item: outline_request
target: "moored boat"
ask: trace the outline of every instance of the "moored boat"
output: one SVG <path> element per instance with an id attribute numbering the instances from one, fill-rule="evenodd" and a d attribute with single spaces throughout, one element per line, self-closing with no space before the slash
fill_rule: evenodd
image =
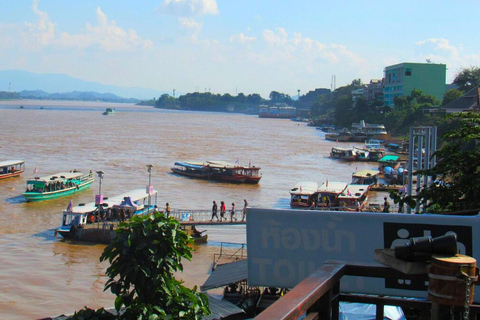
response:
<path id="1" fill-rule="evenodd" d="M 4 161 L 0 162 L 0 179 L 4 179 L 14 177 L 21 175 L 24 171 L 25 169 L 25 165 L 23 160 L 7 160 L 9 161 Z"/>
<path id="2" fill-rule="evenodd" d="M 354 149 L 355 148 L 349 148 L 333 147 L 331 150 L 330 157 L 343 160 L 351 161 L 355 161 L 357 157 L 356 153 Z"/>
<path id="3" fill-rule="evenodd" d="M 294 187 L 290 189 L 290 197 L 291 195 L 290 203 L 291 208 L 307 208 L 311 207 L 314 202 L 316 201 L 316 197 L 318 193 L 318 183 L 309 181 L 304 181 L 296 183 Z"/>
<path id="4" fill-rule="evenodd" d="M 367 139 L 376 139 L 385 141 L 385 140 L 389 139 L 390 135 L 383 124 L 371 124 L 367 123 L 366 124 L 364 120 L 362 120 L 358 123 L 352 123 L 352 133 L 355 132 L 361 132 L 367 135 Z"/>
<path id="5" fill-rule="evenodd" d="M 74 170 L 70 172 L 62 172 L 52 175 L 41 177 L 37 177 L 27 180 L 27 189 L 23 194 L 27 202 L 47 200 L 56 198 L 72 194 L 86 189 L 90 187 L 94 180 L 92 172 L 87 174 Z"/>
<path id="6" fill-rule="evenodd" d="M 326 133 L 325 135 L 325 139 L 328 140 L 339 142 L 347 142 L 351 141 L 352 134 L 348 131 L 341 131 L 337 133 Z"/>
<path id="7" fill-rule="evenodd" d="M 365 169 L 356 172 L 352 174 L 352 184 L 362 185 L 366 185 L 370 186 L 378 183 L 379 175 L 380 175 L 380 171 L 373 169 Z"/>
<path id="8" fill-rule="evenodd" d="M 346 188 L 348 184 L 344 182 L 330 181 L 326 180 L 317 190 L 316 208 L 334 208 L 338 206 L 338 197 Z"/>
<path id="9" fill-rule="evenodd" d="M 368 200 L 368 196 L 369 186 L 361 184 L 349 184 L 343 192 L 338 197 L 339 204 L 340 210 L 349 211 L 361 211 L 366 204 Z"/>
<path id="10" fill-rule="evenodd" d="M 156 202 L 157 191 L 153 190 L 149 193 L 144 189 L 136 189 L 120 195 L 109 198 L 103 198 L 102 203 L 93 202 L 76 206 L 69 205 L 62 215 L 62 225 L 54 231 L 59 234 L 64 238 L 82 241 L 101 243 L 108 243 L 115 237 L 115 226 L 120 222 L 128 219 L 135 215 L 142 215 L 150 213 L 157 209 Z"/>

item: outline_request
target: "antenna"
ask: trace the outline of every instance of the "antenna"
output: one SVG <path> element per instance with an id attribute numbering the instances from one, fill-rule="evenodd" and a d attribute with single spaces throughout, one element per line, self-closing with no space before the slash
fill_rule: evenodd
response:
<path id="1" fill-rule="evenodd" d="M 331 91 L 334 91 L 336 88 L 336 75 L 332 75 L 331 80 Z"/>

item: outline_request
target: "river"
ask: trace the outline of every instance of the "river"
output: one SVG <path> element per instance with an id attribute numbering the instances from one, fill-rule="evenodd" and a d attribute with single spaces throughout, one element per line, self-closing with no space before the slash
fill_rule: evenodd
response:
<path id="1" fill-rule="evenodd" d="M 20 177 L 0 181 L 0 285 L 2 289 L 0 303 L 0 319 L 31 319 L 69 313 L 87 306 L 91 308 L 113 307 L 115 296 L 102 290 L 107 279 L 104 273 L 109 264 L 98 262 L 105 246 L 66 242 L 54 236 L 54 229 L 61 224 L 61 213 L 68 205 L 70 197 L 27 204 L 21 195 L 26 187 L 25 179 L 75 169 L 88 172 L 101 170 L 105 172 L 101 188 L 104 196 L 112 196 L 147 186 L 149 177 L 146 165 L 153 164 L 151 182 L 158 192 L 159 206 L 163 208 L 167 201 L 173 209 L 209 209 L 213 200 L 235 203 L 241 208 L 246 198 L 250 206 L 266 208 L 289 208 L 289 189 L 298 181 L 350 181 L 352 173 L 357 170 L 377 167 L 375 163 L 343 162 L 329 158 L 330 149 L 339 143 L 325 140 L 322 132 L 303 123 L 280 119 L 263 119 L 253 115 L 229 113 L 188 112 L 157 109 L 126 104 L 44 101 L 0 101 L 0 161 L 22 159 L 26 161 L 26 172 Z M 190 179 L 172 174 L 170 168 L 174 162 L 182 160 L 223 160 L 260 166 L 263 177 L 258 185 L 239 185 Z M 214 253 L 218 253 L 221 242 L 246 243 L 245 226 L 212 226 L 207 228 L 208 244 L 196 246 L 192 260 L 184 263 L 184 272 L 176 275 L 189 287 L 202 285 L 209 275 Z M 98 178 L 90 189 L 71 196 L 74 204 L 93 201 L 99 187 Z M 115 108 L 115 114 L 106 116 L 102 115 L 107 107 Z"/>

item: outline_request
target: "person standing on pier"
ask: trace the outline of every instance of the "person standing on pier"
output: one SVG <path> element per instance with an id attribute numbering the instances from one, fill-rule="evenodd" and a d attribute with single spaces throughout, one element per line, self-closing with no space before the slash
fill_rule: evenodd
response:
<path id="1" fill-rule="evenodd" d="M 225 216 L 226 210 L 226 206 L 224 201 L 221 201 L 220 216 L 220 220 L 223 221 L 223 219 L 228 219 Z"/>
<path id="2" fill-rule="evenodd" d="M 170 214 L 171 211 L 169 203 L 166 203 L 165 213 L 167 217 L 168 218 Z"/>
<path id="3" fill-rule="evenodd" d="M 232 203 L 232 208 L 230 212 L 231 223 L 232 221 L 233 223 L 233 220 L 237 221 L 238 220 L 234 217 L 235 213 L 235 205 L 236 204 Z"/>
<path id="4" fill-rule="evenodd" d="M 244 199 L 244 204 L 242 212 L 242 222 L 245 221 L 246 215 L 246 209 L 248 205 L 248 203 L 246 199 Z"/>
<path id="5" fill-rule="evenodd" d="M 218 207 L 215 200 L 214 202 L 213 200 L 212 211 L 212 215 L 210 221 L 213 221 L 214 216 L 219 222 L 218 214 L 217 216 Z"/>

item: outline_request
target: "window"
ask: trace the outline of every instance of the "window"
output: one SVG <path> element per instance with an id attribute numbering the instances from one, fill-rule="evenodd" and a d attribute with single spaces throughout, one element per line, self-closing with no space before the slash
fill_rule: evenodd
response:
<path id="1" fill-rule="evenodd" d="M 405 72 L 405 76 L 411 76 L 411 69 L 409 68 L 407 68 Z"/>

